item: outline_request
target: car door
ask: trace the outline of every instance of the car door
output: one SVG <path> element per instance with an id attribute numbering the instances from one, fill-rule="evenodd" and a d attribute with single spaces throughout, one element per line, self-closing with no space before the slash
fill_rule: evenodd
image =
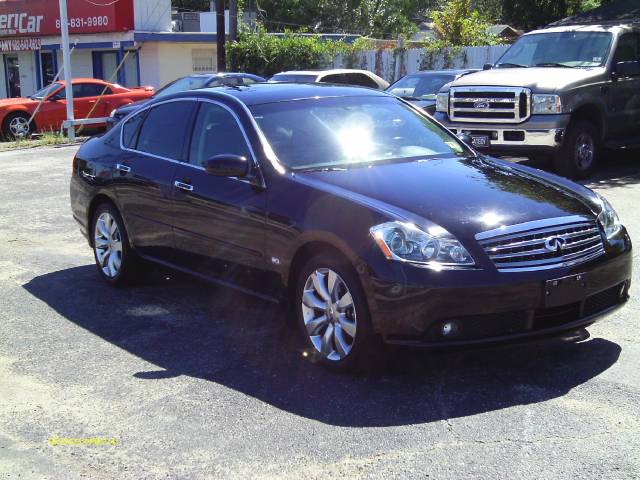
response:
<path id="1" fill-rule="evenodd" d="M 622 35 L 619 39 L 614 56 L 612 68 L 614 72 L 613 80 L 610 85 L 609 98 L 608 124 L 612 137 L 624 140 L 628 137 L 640 138 L 640 76 L 625 76 L 614 73 L 617 62 L 640 61 L 640 33 L 635 32 Z"/>
<path id="2" fill-rule="evenodd" d="M 173 215 L 176 251 L 180 263 L 191 269 L 250 288 L 259 287 L 264 266 L 264 232 L 266 197 L 264 189 L 245 179 L 211 176 L 204 170 L 205 161 L 217 155 L 224 154 L 241 155 L 255 163 L 255 157 L 239 119 L 227 105 L 209 100 L 202 100 L 196 115 L 187 162 L 179 164 L 176 168 L 174 178 L 174 211 Z"/>
<path id="3" fill-rule="evenodd" d="M 178 162 L 185 159 L 185 147 L 196 102 L 190 99 L 178 99 L 164 102 L 142 110 L 123 124 L 121 134 L 121 146 L 122 154 L 115 164 L 114 180 L 115 190 L 127 227 L 130 238 L 137 251 L 142 254 L 166 261 L 173 260 L 172 199 L 172 182 Z"/>

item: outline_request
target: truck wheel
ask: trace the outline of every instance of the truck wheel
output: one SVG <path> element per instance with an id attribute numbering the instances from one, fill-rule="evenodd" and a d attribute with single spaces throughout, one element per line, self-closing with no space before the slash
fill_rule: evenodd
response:
<path id="1" fill-rule="evenodd" d="M 597 167 L 600 151 L 600 134 L 595 125 L 588 121 L 582 120 L 574 121 L 569 127 L 564 140 L 564 144 L 560 151 L 556 154 L 554 161 L 556 172 L 563 176 L 574 179 L 581 179 L 589 177 Z"/>

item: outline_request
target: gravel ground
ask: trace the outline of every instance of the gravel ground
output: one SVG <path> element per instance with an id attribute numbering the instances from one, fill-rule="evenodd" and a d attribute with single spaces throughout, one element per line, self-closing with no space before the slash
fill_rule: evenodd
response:
<path id="1" fill-rule="evenodd" d="M 0 153 L 3 181 L 0 196 L 0 478 L 51 479 L 92 479 L 325 478 L 329 477 L 463 479 L 635 479 L 640 478 L 640 387 L 639 278 L 635 278 L 627 307 L 589 329 L 590 338 L 577 342 L 557 341 L 496 349 L 433 353 L 405 349 L 385 354 L 386 366 L 374 374 L 356 377 L 332 374 L 301 359 L 300 343 L 286 331 L 279 308 L 236 292 L 160 270 L 143 286 L 128 290 L 107 288 L 96 273 L 91 252 L 70 215 L 68 192 L 73 147 Z M 636 154 L 611 163 L 591 185 L 608 197 L 628 227 L 633 239 L 640 238 L 640 166 Z M 55 445 L 57 438 L 97 438 L 107 439 L 107 444 Z"/>

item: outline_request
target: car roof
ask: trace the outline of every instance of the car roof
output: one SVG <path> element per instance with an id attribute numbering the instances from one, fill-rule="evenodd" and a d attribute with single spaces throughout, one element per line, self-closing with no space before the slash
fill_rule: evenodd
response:
<path id="1" fill-rule="evenodd" d="M 324 70 L 304 70 L 288 71 L 280 72 L 275 75 L 316 75 L 314 76 L 330 74 L 353 73 L 359 73 L 372 74 L 374 73 L 367 70 L 357 69 L 326 69 Z"/>
<path id="2" fill-rule="evenodd" d="M 382 91 L 367 88 L 326 84 L 311 84 L 289 83 L 258 83 L 247 86 L 206 88 L 175 94 L 179 97 L 204 96 L 217 99 L 221 96 L 233 96 L 246 105 L 254 105 L 315 98 L 326 98 L 364 96 L 373 97 L 385 97 L 390 96 Z"/>
<path id="3" fill-rule="evenodd" d="M 549 33 L 578 32 L 584 31 L 585 32 L 610 32 L 614 33 L 621 30 L 631 30 L 632 26 L 628 24 L 609 25 L 603 24 L 577 24 L 575 25 L 570 25 L 553 27 L 535 30 L 526 33 L 522 36 L 525 36 L 534 34 Z"/>
<path id="4" fill-rule="evenodd" d="M 457 75 L 475 72 L 479 71 L 479 69 L 452 69 L 448 70 L 428 70 L 415 72 L 407 74 L 407 76 L 417 76 L 433 74 L 444 74 Z"/>
<path id="5" fill-rule="evenodd" d="M 72 84 L 85 83 L 93 83 L 103 85 L 109 83 L 101 79 L 89 78 L 73 78 L 72 80 Z M 66 85 L 66 81 L 64 80 L 56 80 L 58 81 L 54 82 L 62 85 Z"/>

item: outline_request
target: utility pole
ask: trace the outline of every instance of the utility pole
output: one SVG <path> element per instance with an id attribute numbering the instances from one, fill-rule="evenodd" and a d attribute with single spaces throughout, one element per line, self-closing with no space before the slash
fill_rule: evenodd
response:
<path id="1" fill-rule="evenodd" d="M 60 16 L 60 24 L 62 44 L 63 59 L 64 77 L 65 83 L 67 122 L 74 122 L 73 96 L 71 62 L 69 47 L 68 17 L 67 12 L 67 4 L 66 0 L 59 0 Z M 75 126 L 71 123 L 70 123 L 67 130 L 67 134 L 70 141 L 75 141 Z"/>
<path id="2" fill-rule="evenodd" d="M 236 41 L 238 36 L 238 15 L 237 0 L 229 0 L 229 14 L 230 24 L 229 33 L 230 41 Z"/>
<path id="3" fill-rule="evenodd" d="M 216 0 L 216 25 L 217 47 L 217 72 L 224 72 L 226 69 L 226 61 L 225 42 L 226 38 L 225 31 L 225 17 L 224 0 Z"/>

